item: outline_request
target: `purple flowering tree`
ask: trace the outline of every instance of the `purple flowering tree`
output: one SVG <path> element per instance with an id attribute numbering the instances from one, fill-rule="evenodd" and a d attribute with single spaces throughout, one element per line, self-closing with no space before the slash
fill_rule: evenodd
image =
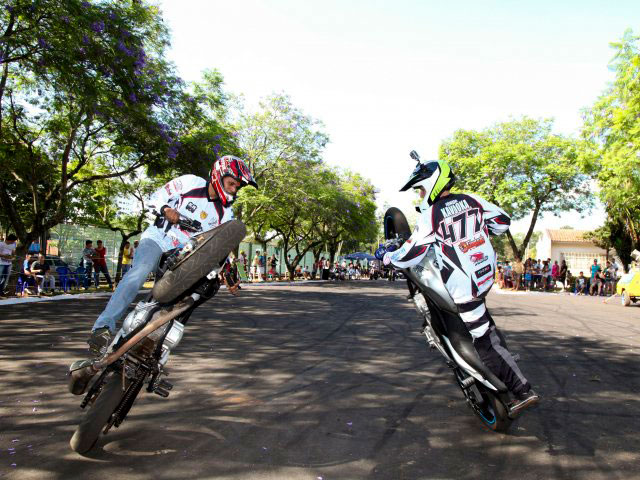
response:
<path id="1" fill-rule="evenodd" d="M 163 56 L 170 39 L 157 8 L 142 2 L 105 1 L 93 2 L 41 0 L 37 2 L 14 0 L 0 10 L 0 29 L 3 41 L 0 45 L 0 147 L 0 208 L 25 249 L 37 237 L 44 243 L 47 230 L 60 222 L 80 216 L 87 208 L 87 199 L 82 196 L 94 182 L 165 171 L 171 164 L 170 153 L 179 150 L 179 137 L 187 113 L 184 108 L 184 85 Z"/>

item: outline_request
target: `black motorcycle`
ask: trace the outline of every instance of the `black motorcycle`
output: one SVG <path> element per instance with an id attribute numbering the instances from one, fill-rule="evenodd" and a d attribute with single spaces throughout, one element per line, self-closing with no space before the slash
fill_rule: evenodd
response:
<path id="1" fill-rule="evenodd" d="M 413 302 L 423 322 L 422 331 L 431 349 L 436 349 L 443 355 L 448 366 L 452 369 L 456 382 L 461 389 L 468 404 L 485 426 L 494 431 L 506 432 L 514 419 L 509 413 L 509 406 L 512 401 L 507 388 L 503 382 L 485 366 L 474 347 L 471 335 L 459 315 L 458 308 L 451 298 L 441 277 L 436 254 L 431 246 L 422 262 L 415 266 L 405 269 L 400 269 L 406 277 L 409 290 L 409 297 Z M 391 208 L 386 211 L 384 218 L 384 229 L 388 247 L 399 248 L 412 234 L 403 212 L 396 208 Z"/>
<path id="2" fill-rule="evenodd" d="M 106 433 L 113 427 L 119 427 L 125 419 L 140 392 L 146 384 L 146 391 L 167 398 L 173 386 L 164 377 L 166 373 L 164 368 L 171 352 L 181 340 L 185 326 L 194 309 L 214 296 L 220 288 L 219 274 L 222 270 L 230 252 L 235 249 L 246 235 L 246 229 L 243 223 L 237 220 L 233 220 L 206 232 L 194 235 L 182 249 L 166 252 L 162 257 L 156 273 L 156 282 L 151 292 L 128 315 L 110 345 L 105 348 L 98 359 L 75 362 L 70 369 L 70 391 L 78 396 L 86 391 L 81 407 L 87 410 L 70 441 L 71 448 L 78 453 L 85 453 L 93 448 L 102 432 Z M 200 229 L 199 223 L 182 217 L 179 222 L 182 228 L 194 232 Z M 227 275 L 224 280 L 228 284 L 236 283 Z"/>

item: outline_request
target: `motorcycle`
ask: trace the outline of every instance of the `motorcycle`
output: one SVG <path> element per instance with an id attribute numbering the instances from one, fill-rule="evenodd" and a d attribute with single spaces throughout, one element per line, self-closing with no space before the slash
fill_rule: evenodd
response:
<path id="1" fill-rule="evenodd" d="M 193 311 L 200 305 L 214 296 L 220 288 L 219 274 L 223 269 L 229 253 L 237 247 L 246 234 L 246 227 L 239 220 L 232 220 L 204 233 L 196 233 L 202 230 L 199 222 L 181 216 L 179 223 L 182 229 L 195 233 L 183 248 L 171 250 L 163 254 L 160 260 L 153 289 L 127 316 L 114 338 L 97 359 L 76 362 L 71 366 L 69 388 L 72 394 L 80 395 L 87 391 L 80 406 L 85 412 L 70 441 L 71 448 L 78 453 L 86 453 L 94 447 L 101 433 L 107 434 L 112 427 L 118 428 L 124 421 L 145 384 L 147 392 L 156 394 L 164 398 L 168 397 L 173 387 L 165 378 L 168 374 L 165 368 L 170 354 L 182 339 L 185 327 Z M 234 284 L 234 279 L 226 272 L 224 281 L 229 285 Z"/>
<path id="2" fill-rule="evenodd" d="M 453 372 L 456 382 L 462 391 L 468 405 L 487 428 L 499 432 L 506 432 L 517 415 L 509 414 L 509 406 L 512 401 L 506 385 L 484 365 L 475 348 L 470 334 L 459 315 L 458 308 L 451 298 L 441 277 L 434 246 L 431 246 L 423 260 L 418 264 L 410 268 L 400 269 L 406 277 L 409 290 L 409 296 L 423 322 L 421 332 L 430 348 L 439 351 Z M 384 227 L 386 242 L 384 250 L 389 251 L 400 247 L 411 235 L 411 230 L 404 215 L 399 209 L 392 207 L 387 210 L 384 216 Z"/>

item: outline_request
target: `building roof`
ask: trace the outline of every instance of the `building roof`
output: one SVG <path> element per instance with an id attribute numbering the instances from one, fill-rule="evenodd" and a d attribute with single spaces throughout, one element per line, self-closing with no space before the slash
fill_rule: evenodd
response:
<path id="1" fill-rule="evenodd" d="M 584 237 L 584 235 L 589 232 L 584 230 L 563 229 L 557 230 L 547 229 L 547 232 L 552 242 L 561 242 L 582 243 L 586 243 L 593 244 L 593 241 L 589 239 Z"/>

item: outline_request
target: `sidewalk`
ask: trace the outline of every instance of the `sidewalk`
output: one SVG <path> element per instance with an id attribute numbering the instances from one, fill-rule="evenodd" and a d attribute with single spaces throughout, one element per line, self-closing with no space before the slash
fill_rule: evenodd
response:
<path id="1" fill-rule="evenodd" d="M 68 294 L 63 294 L 52 296 L 45 296 L 13 297 L 0 300 L 0 306 L 7 305 L 29 303 L 78 299 L 104 298 L 111 296 L 113 292 L 108 291 L 106 292 L 99 292 Z M 246 283 L 242 283 L 242 288 L 268 286 L 272 285 L 277 286 L 291 286 L 312 283 L 324 283 L 329 282 L 326 280 L 306 280 L 297 282 L 283 281 L 261 282 Z M 151 291 L 149 287 L 139 290 L 138 294 L 142 294 Z M 221 285 L 221 289 L 226 289 L 226 285 Z"/>

